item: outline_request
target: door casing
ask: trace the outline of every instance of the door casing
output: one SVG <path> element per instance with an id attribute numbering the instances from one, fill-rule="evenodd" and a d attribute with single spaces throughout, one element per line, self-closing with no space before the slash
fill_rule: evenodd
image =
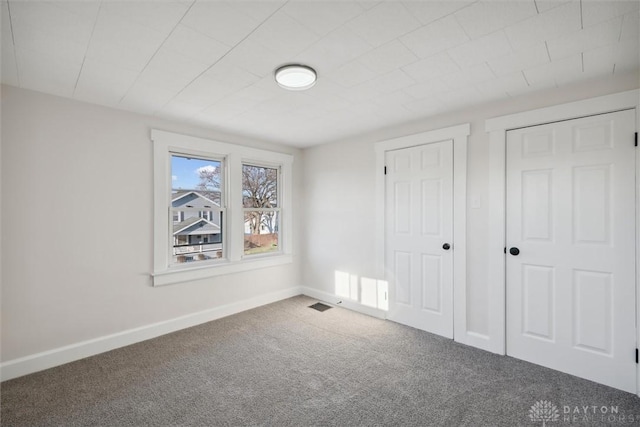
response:
<path id="1" fill-rule="evenodd" d="M 456 307 L 465 307 L 466 295 L 466 201 L 467 163 L 467 140 L 470 133 L 470 123 L 459 125 L 379 142 L 375 143 L 376 161 L 376 253 L 377 277 L 386 279 L 385 264 L 385 177 L 384 173 L 385 161 L 385 155 L 387 151 L 395 150 L 447 140 L 453 140 L 453 272 L 454 339 L 458 340 L 457 333 L 464 330 L 466 326 L 466 310 Z"/>

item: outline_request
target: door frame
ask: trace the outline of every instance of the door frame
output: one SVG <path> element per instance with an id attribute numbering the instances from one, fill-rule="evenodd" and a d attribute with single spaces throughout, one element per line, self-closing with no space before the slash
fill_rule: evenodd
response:
<path id="1" fill-rule="evenodd" d="M 376 158 L 376 253 L 377 277 L 387 279 L 385 259 L 385 197 L 386 193 L 385 184 L 385 152 L 450 140 L 453 140 L 453 237 L 452 241 L 453 253 L 453 328 L 454 340 L 458 341 L 458 335 L 466 329 L 466 201 L 467 161 L 467 141 L 470 134 L 470 123 L 464 123 L 459 125 L 377 142 L 375 146 Z"/>
<path id="2" fill-rule="evenodd" d="M 634 108 L 636 118 L 635 129 L 637 133 L 640 120 L 640 90 L 636 89 L 609 95 L 508 115 L 488 119 L 485 123 L 485 131 L 490 134 L 489 162 L 489 241 L 488 286 L 489 290 L 488 323 L 489 333 L 479 347 L 502 355 L 506 355 L 506 261 L 504 251 L 506 240 L 506 143 L 507 131 L 520 128 L 545 124 Z M 639 329 L 640 319 L 638 307 L 640 307 L 640 270 L 640 222 L 637 217 L 640 210 L 640 147 L 636 151 L 636 327 L 636 346 L 640 340 Z M 637 384 L 640 384 L 640 370 L 636 369 L 637 373 Z"/>

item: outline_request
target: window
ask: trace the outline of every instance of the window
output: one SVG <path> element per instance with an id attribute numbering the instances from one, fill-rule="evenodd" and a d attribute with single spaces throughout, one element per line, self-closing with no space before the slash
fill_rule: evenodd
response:
<path id="1" fill-rule="evenodd" d="M 278 242 L 280 210 L 278 199 L 278 186 L 279 168 L 242 164 L 242 189 L 244 213 L 244 255 L 262 254 L 279 251 Z"/>
<path id="2" fill-rule="evenodd" d="M 218 260 L 222 258 L 224 253 L 223 238 L 223 222 L 224 202 L 222 187 L 223 167 L 223 161 L 218 159 L 208 159 L 171 153 L 171 174 L 172 182 L 170 215 L 172 219 L 171 230 L 174 240 L 171 263 L 200 262 L 214 259 Z"/>
<path id="3" fill-rule="evenodd" d="M 292 232 L 291 218 L 292 155 L 279 153 L 181 135 L 157 130 L 151 132 L 154 150 L 154 261 L 153 282 L 155 286 L 192 280 L 292 262 L 291 250 Z"/>

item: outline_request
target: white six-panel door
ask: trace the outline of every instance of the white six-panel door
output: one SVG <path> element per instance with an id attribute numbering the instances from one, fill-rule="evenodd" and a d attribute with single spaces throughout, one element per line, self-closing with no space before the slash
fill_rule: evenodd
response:
<path id="1" fill-rule="evenodd" d="M 631 392 L 636 393 L 635 346 L 635 148 L 633 142 L 635 123 L 634 111 L 629 110 L 509 131 L 507 135 L 507 225 L 506 230 L 507 354 L 512 356 Z"/>
<path id="2" fill-rule="evenodd" d="M 450 338 L 453 338 L 453 299 L 452 294 L 453 272 L 452 240 L 453 236 L 453 141 L 449 140 L 386 152 L 385 157 L 386 170 L 385 191 L 385 264 L 390 285 L 389 311 L 388 319 Z"/>

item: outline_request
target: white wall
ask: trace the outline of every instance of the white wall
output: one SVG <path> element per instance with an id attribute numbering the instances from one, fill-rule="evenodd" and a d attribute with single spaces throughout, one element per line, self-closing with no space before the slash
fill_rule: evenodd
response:
<path id="1" fill-rule="evenodd" d="M 327 145 L 318 146 L 304 151 L 305 170 L 304 175 L 305 217 L 308 225 L 305 229 L 303 253 L 303 281 L 304 285 L 325 293 L 334 294 L 334 271 L 343 271 L 358 277 L 375 277 L 376 259 L 374 233 L 376 188 L 374 142 L 465 123 L 472 123 L 468 146 L 467 199 L 467 328 L 465 332 L 489 335 L 488 272 L 488 231 L 489 218 L 488 207 L 489 185 L 489 136 L 484 130 L 485 120 L 493 117 L 636 88 L 640 85 L 638 73 L 613 78 L 587 82 L 562 89 L 557 89 L 513 99 L 469 108 L 464 110 L 410 123 L 403 126 L 386 129 Z"/>
<path id="2" fill-rule="evenodd" d="M 300 228 L 300 179 L 294 179 L 294 264 L 156 288 L 151 286 L 153 227 L 153 162 L 150 129 L 154 128 L 294 154 L 294 176 L 301 176 L 301 153 L 296 149 L 259 143 L 211 131 L 15 88 L 2 86 L 2 156 L 1 161 L 2 205 L 2 343 L 1 360 L 5 362 L 89 340 L 253 298 L 293 289 L 299 291 L 301 281 L 298 255 Z"/>

